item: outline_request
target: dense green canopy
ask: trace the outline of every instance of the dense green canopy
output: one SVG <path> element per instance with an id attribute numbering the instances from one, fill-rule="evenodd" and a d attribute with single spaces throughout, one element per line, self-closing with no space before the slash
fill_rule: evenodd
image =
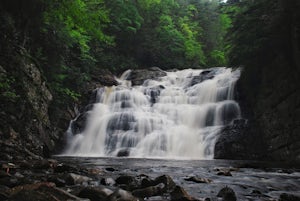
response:
<path id="1" fill-rule="evenodd" d="M 83 83 L 89 80 L 94 69 L 108 69 L 117 74 L 129 68 L 142 68 L 156 66 L 164 69 L 179 68 L 204 68 L 214 66 L 225 66 L 230 62 L 236 65 L 244 64 L 259 51 L 264 52 L 268 39 L 268 33 L 274 23 L 267 21 L 272 19 L 272 12 L 276 11 L 278 1 L 254 0 L 229 0 L 225 2 L 221 0 L 88 0 L 55 0 L 51 1 L 41 0 L 3 0 L 1 14 L 1 32 L 6 33 L 1 40 L 3 48 L 8 47 L 10 41 L 24 48 L 32 58 L 38 63 L 46 78 L 52 90 L 60 97 L 69 97 L 76 99 Z M 3 78 L 3 88 L 12 81 Z"/>

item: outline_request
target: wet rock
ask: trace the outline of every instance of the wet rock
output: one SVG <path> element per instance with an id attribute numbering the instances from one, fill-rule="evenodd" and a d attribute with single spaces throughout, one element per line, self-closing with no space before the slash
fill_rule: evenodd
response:
<path id="1" fill-rule="evenodd" d="M 17 201 L 21 200 L 28 201 L 34 200 L 45 201 L 69 200 L 81 200 L 81 199 L 61 189 L 55 187 L 55 184 L 54 184 L 50 182 L 45 182 L 43 183 L 39 183 L 20 186 L 18 186 L 10 190 L 9 201 Z"/>
<path id="2" fill-rule="evenodd" d="M 119 184 L 123 184 L 127 185 L 132 184 L 135 180 L 135 178 L 133 176 L 123 175 L 121 176 L 120 176 L 116 179 L 116 183 Z"/>
<path id="3" fill-rule="evenodd" d="M 0 179 L 0 185 L 3 185 L 11 188 L 16 186 L 20 184 L 20 181 L 15 177 L 11 177 L 5 178 L 6 177 Z"/>
<path id="4" fill-rule="evenodd" d="M 58 201 L 55 198 L 50 195 L 42 193 L 37 191 L 31 190 L 23 190 L 19 192 L 10 197 L 7 201 L 29 201 L 33 200 L 42 201 Z"/>
<path id="5" fill-rule="evenodd" d="M 10 177 L 11 175 L 5 171 L 1 170 L 0 171 L 0 178 Z"/>
<path id="6" fill-rule="evenodd" d="M 47 169 L 51 167 L 50 162 L 47 160 L 36 160 L 38 161 L 34 161 L 33 164 L 33 168 L 38 169 Z"/>
<path id="7" fill-rule="evenodd" d="M 24 175 L 19 172 L 17 172 L 14 174 L 14 178 L 15 177 L 19 179 L 25 178 L 24 177 Z"/>
<path id="8" fill-rule="evenodd" d="M 117 157 L 126 157 L 130 155 L 130 150 L 126 149 L 124 149 L 120 150 L 117 154 Z"/>
<path id="9" fill-rule="evenodd" d="M 290 194 L 282 193 L 280 196 L 279 201 L 299 201 L 300 199 L 300 197 L 298 196 L 297 196 Z"/>
<path id="10" fill-rule="evenodd" d="M 224 171 L 219 171 L 217 174 L 217 175 L 222 176 L 232 176 L 231 172 L 226 170 L 222 170 Z"/>
<path id="11" fill-rule="evenodd" d="M 118 83 L 115 78 L 115 77 L 109 70 L 101 68 L 95 68 L 91 74 L 91 79 L 90 88 L 94 89 L 100 86 L 109 86 L 118 85 Z"/>
<path id="12" fill-rule="evenodd" d="M 8 199 L 8 195 L 4 194 L 6 193 L 0 192 L 0 200 L 2 200 L 3 201 Z"/>
<path id="13" fill-rule="evenodd" d="M 38 182 L 40 183 L 30 184 L 22 185 L 14 187 L 15 188 L 10 189 L 9 194 L 12 195 L 13 195 L 23 190 L 35 190 L 43 186 L 50 187 L 55 187 L 55 184 L 50 182 Z"/>
<path id="14" fill-rule="evenodd" d="M 198 76 L 194 76 L 191 81 L 190 86 L 193 86 L 204 81 L 209 79 L 213 79 L 215 75 L 216 71 L 217 70 L 210 69 L 212 70 L 205 70 L 201 72 Z"/>
<path id="15" fill-rule="evenodd" d="M 154 181 L 148 177 L 146 175 L 145 177 L 141 179 L 141 184 L 139 185 L 143 188 L 151 186 L 154 184 Z"/>
<path id="16" fill-rule="evenodd" d="M 116 181 L 114 179 L 110 178 L 102 178 L 100 182 L 102 185 L 111 186 L 115 185 L 116 183 Z"/>
<path id="17" fill-rule="evenodd" d="M 64 187 L 66 185 L 66 181 L 64 179 L 60 178 L 62 176 L 58 175 L 54 175 L 50 177 L 46 180 L 49 182 L 56 183 L 54 184 L 58 187 Z"/>
<path id="18" fill-rule="evenodd" d="M 134 190 L 132 193 L 134 196 L 141 198 L 146 198 L 154 196 L 162 195 L 163 193 L 163 187 L 160 185 L 156 185 L 158 186 L 150 186 L 145 188 L 139 189 Z"/>
<path id="19" fill-rule="evenodd" d="M 170 176 L 166 175 L 161 175 L 163 176 L 160 176 L 154 179 L 156 180 L 153 181 L 153 185 L 157 185 L 161 183 L 164 184 L 163 191 L 164 192 L 169 192 L 173 191 L 173 190 L 176 186 L 175 182 L 173 180 Z"/>
<path id="20" fill-rule="evenodd" d="M 112 194 L 114 192 L 109 189 L 102 187 L 86 187 L 79 192 L 78 197 L 85 198 L 87 198 L 91 200 L 92 201 L 109 201 L 108 196 Z"/>
<path id="21" fill-rule="evenodd" d="M 24 160 L 20 162 L 20 168 L 27 169 L 28 169 L 32 168 L 33 164 L 30 162 L 26 160 Z"/>
<path id="22" fill-rule="evenodd" d="M 237 199 L 235 193 L 231 188 L 226 186 L 226 187 L 223 188 L 218 192 L 217 197 L 221 197 L 223 201 L 236 201 Z"/>
<path id="23" fill-rule="evenodd" d="M 165 89 L 165 87 L 161 85 L 156 86 L 151 88 L 146 88 L 144 92 L 144 94 L 149 96 L 150 97 L 150 101 L 152 104 L 156 103 L 158 97 L 163 89 Z"/>
<path id="24" fill-rule="evenodd" d="M 171 197 L 171 201 L 196 201 L 198 200 L 194 198 L 189 195 L 188 194 L 182 187 L 178 186 L 177 185 L 171 193 L 170 192 Z"/>
<path id="25" fill-rule="evenodd" d="M 71 126 L 71 130 L 74 135 L 77 134 L 82 133 L 84 131 L 86 124 L 87 119 L 88 117 L 88 113 L 85 112 L 80 114 L 79 115 L 72 123 Z"/>
<path id="26" fill-rule="evenodd" d="M 264 143 L 264 140 L 261 136 L 257 130 L 258 124 L 256 125 L 253 121 L 249 121 L 244 119 L 236 119 L 230 124 L 224 127 L 220 133 L 219 137 L 215 143 L 214 154 L 214 159 L 243 159 L 241 160 L 248 159 L 261 159 L 265 156 L 262 154 L 267 152 L 265 150 L 266 146 Z"/>
<path id="27" fill-rule="evenodd" d="M 57 173 L 72 172 L 77 171 L 77 168 L 75 167 L 64 164 L 59 164 L 54 168 L 54 172 Z"/>
<path id="28" fill-rule="evenodd" d="M 113 172 L 117 170 L 111 167 L 105 168 L 106 171 Z"/>
<path id="29" fill-rule="evenodd" d="M 81 184 L 86 183 L 92 180 L 90 177 L 88 177 L 80 175 L 73 173 L 68 173 L 66 177 L 66 184 L 69 185 Z"/>
<path id="30" fill-rule="evenodd" d="M 88 173 L 93 175 L 97 175 L 102 174 L 105 172 L 103 170 L 96 168 L 90 168 L 89 170 L 88 168 Z"/>
<path id="31" fill-rule="evenodd" d="M 118 189 L 114 191 L 108 198 L 109 201 L 138 201 L 138 198 L 134 197 L 131 193 L 122 189 Z"/>
<path id="32" fill-rule="evenodd" d="M 9 189 L 7 186 L 0 185 L 0 200 L 6 200 L 8 197 L 8 193 L 7 193 Z"/>
<path id="33" fill-rule="evenodd" d="M 156 79 L 160 77 L 166 76 L 167 74 L 166 72 L 161 70 L 160 68 L 156 67 L 150 67 L 152 68 L 144 69 L 140 69 L 132 70 L 132 71 L 128 77 L 127 80 L 131 80 L 132 81 L 132 85 L 142 85 L 144 82 L 145 81 L 149 79 Z"/>
<path id="34" fill-rule="evenodd" d="M 205 178 L 201 178 L 193 176 L 192 177 L 184 178 L 184 180 L 189 181 L 191 181 L 197 183 L 211 183 L 212 181 L 212 180 Z"/>

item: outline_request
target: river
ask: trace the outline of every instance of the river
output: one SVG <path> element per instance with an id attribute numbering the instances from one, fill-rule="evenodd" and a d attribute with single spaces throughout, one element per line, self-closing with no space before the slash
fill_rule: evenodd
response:
<path id="1" fill-rule="evenodd" d="M 102 158 L 70 157 L 58 157 L 59 160 L 69 164 L 79 165 L 87 168 L 113 169 L 114 171 L 107 171 L 103 177 L 116 179 L 120 175 L 128 175 L 135 176 L 143 174 L 147 175 L 153 178 L 165 174 L 171 176 L 177 185 L 182 186 L 189 194 L 198 199 L 205 198 L 209 198 L 212 200 L 217 200 L 216 196 L 220 189 L 226 186 L 232 188 L 235 192 L 238 200 L 277 200 L 281 193 L 291 193 L 300 196 L 300 168 L 294 165 L 277 162 L 248 161 L 226 160 L 177 160 L 155 159 L 133 158 L 120 158 L 116 157 Z M 185 180 L 193 176 L 200 178 L 210 179 L 211 183 L 199 183 Z M 229 170 L 232 176 L 217 175 L 221 172 Z M 161 197 L 152 197 L 148 200 L 161 200 Z"/>

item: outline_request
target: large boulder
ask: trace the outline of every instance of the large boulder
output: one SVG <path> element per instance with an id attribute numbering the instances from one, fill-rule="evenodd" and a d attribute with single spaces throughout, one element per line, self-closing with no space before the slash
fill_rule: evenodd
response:
<path id="1" fill-rule="evenodd" d="M 152 68 L 144 69 L 140 69 L 132 70 L 128 77 L 127 76 L 127 80 L 130 80 L 132 83 L 132 85 L 142 85 L 146 80 L 151 79 L 156 79 L 167 75 L 167 73 L 159 68 L 157 67 L 150 67 Z"/>
<path id="2" fill-rule="evenodd" d="M 243 119 L 235 119 L 232 124 L 225 126 L 219 135 L 220 135 L 216 142 L 214 152 L 214 158 L 217 159 L 261 159 L 267 156 L 262 155 L 264 148 L 265 150 L 264 139 L 256 132 L 255 127 L 252 122 L 248 122 L 247 120 Z"/>
<path id="3" fill-rule="evenodd" d="M 197 76 L 193 76 L 191 82 L 190 81 L 190 86 L 193 86 L 206 80 L 212 79 L 214 78 L 216 73 L 218 69 L 219 68 L 210 68 L 212 69 L 208 69 L 203 71 L 198 75 Z"/>

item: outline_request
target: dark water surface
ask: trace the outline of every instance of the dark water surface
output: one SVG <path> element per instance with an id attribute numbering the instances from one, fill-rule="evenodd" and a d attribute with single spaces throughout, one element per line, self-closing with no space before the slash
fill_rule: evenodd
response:
<path id="1" fill-rule="evenodd" d="M 177 185 L 181 186 L 191 195 L 197 198 L 203 198 L 208 197 L 214 199 L 221 188 L 228 186 L 234 190 L 239 200 L 277 200 L 282 193 L 294 194 L 300 197 L 300 170 L 299 165 L 269 162 L 241 161 L 219 160 L 175 160 L 153 159 L 129 158 L 97 158 L 63 157 L 58 157 L 57 160 L 70 164 L 91 168 L 97 167 L 102 169 L 111 168 L 116 170 L 108 173 L 102 176 L 115 178 L 121 175 L 130 175 L 134 176 L 144 174 L 154 178 L 163 174 L 170 175 Z M 201 178 L 206 178 L 213 181 L 210 183 L 196 183 L 192 181 L 187 181 L 184 179 L 191 176 L 195 176 Z M 221 170 L 230 171 L 232 176 L 217 175 Z"/>

